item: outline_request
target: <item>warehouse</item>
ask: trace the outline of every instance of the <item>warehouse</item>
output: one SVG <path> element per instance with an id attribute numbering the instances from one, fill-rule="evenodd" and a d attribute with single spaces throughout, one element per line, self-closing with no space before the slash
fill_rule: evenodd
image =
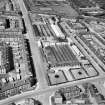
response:
<path id="1" fill-rule="evenodd" d="M 47 46 L 43 49 L 46 56 L 47 62 L 50 63 L 50 64 L 52 67 L 57 66 L 65 66 L 70 65 L 71 66 L 75 66 L 80 64 L 76 57 L 70 48 L 68 44 L 61 44 L 57 43 L 54 45 Z"/>

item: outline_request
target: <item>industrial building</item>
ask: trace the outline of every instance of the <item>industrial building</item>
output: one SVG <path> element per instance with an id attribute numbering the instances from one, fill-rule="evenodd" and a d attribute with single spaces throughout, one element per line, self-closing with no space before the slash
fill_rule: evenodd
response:
<path id="1" fill-rule="evenodd" d="M 62 43 L 63 44 L 57 43 L 56 43 L 53 45 L 44 47 L 44 49 L 43 49 L 46 56 L 47 62 L 52 66 L 50 67 L 57 66 L 67 66 L 65 65 L 75 66 L 80 64 L 76 57 L 73 53 L 68 44 Z"/>
<path id="2" fill-rule="evenodd" d="M 41 14 L 37 15 L 33 14 L 30 14 L 31 22 L 32 20 L 33 29 L 35 33 L 36 38 L 41 39 L 39 38 L 46 40 L 58 40 L 59 38 L 62 39 L 66 39 L 66 36 L 61 29 L 58 24 L 58 20 L 59 21 L 57 17 L 55 16 L 57 15 L 47 15 Z M 55 21 L 53 19 L 54 17 Z"/>
<path id="3" fill-rule="evenodd" d="M 83 33 L 79 35 L 75 38 L 82 44 L 84 43 L 89 49 L 88 50 L 92 55 L 92 51 L 96 56 L 93 57 L 96 58 L 98 62 L 101 62 L 99 64 L 103 67 L 104 67 L 105 61 L 104 54 L 105 56 L 104 51 L 105 51 L 104 47 L 104 43 L 103 42 L 105 41 L 101 41 L 99 36 L 96 35 L 91 33 L 86 33 L 88 34 Z"/>
<path id="4" fill-rule="evenodd" d="M 68 19 L 70 20 L 66 20 L 59 23 L 59 24 L 69 37 L 71 34 L 72 33 L 78 33 L 87 32 L 88 30 L 86 26 L 82 23 L 76 20 L 77 21 L 72 21 L 72 19 Z"/>
<path id="5" fill-rule="evenodd" d="M 49 78 L 47 78 L 49 85 L 56 85 L 68 82 L 76 81 L 88 78 L 97 77 L 99 74 L 98 70 L 95 67 L 90 61 L 77 46 L 73 41 L 70 41 L 70 43 L 64 42 L 48 42 L 44 41 L 40 44 L 40 48 L 42 45 L 41 52 L 43 59 L 46 59 L 43 61 L 47 63 L 48 72 L 47 70 L 47 77 Z M 58 78 L 56 78 L 56 75 L 58 75 Z"/>

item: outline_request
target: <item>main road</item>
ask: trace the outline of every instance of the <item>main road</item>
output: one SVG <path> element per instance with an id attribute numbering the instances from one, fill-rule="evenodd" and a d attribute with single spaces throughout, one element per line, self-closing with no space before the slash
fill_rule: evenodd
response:
<path id="1" fill-rule="evenodd" d="M 0 105 L 7 105 L 13 102 L 21 100 L 27 98 L 34 97 L 39 95 L 43 95 L 43 94 L 51 92 L 49 93 L 53 92 L 52 93 L 56 91 L 57 89 L 70 86 L 75 85 L 81 84 L 87 82 L 91 82 L 89 81 L 94 82 L 101 80 L 99 81 L 104 81 L 104 79 L 105 77 L 101 78 L 103 77 L 97 78 L 98 77 L 94 78 L 86 79 L 78 81 L 70 82 L 56 86 L 44 88 L 42 89 L 34 90 L 22 93 L 23 94 L 16 95 L 6 99 L 0 101 Z M 105 94 L 105 90 L 104 93 L 102 94 Z"/>
<path id="2" fill-rule="evenodd" d="M 46 69 L 45 71 L 45 65 L 44 65 L 40 55 L 40 52 L 38 48 L 37 41 L 35 39 L 35 35 L 34 37 L 35 34 L 33 29 L 32 26 L 28 13 L 23 2 L 23 0 L 18 0 L 20 7 L 21 10 L 23 14 L 24 22 L 25 20 L 25 25 L 27 30 L 27 34 L 26 34 L 29 40 L 31 48 L 32 56 L 35 67 L 35 70 L 38 81 L 38 87 L 41 88 L 45 88 L 47 85 L 47 83 L 45 75 L 46 71 L 45 73 Z"/>

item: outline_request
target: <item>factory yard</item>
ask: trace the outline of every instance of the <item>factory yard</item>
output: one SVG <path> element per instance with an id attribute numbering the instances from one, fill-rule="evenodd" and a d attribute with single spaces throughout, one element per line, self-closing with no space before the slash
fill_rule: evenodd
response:
<path id="1" fill-rule="evenodd" d="M 22 93 L 33 89 L 37 86 L 36 85 L 37 81 L 36 76 L 34 65 L 32 64 L 33 62 L 32 56 L 30 50 L 30 45 L 31 44 L 27 43 L 28 38 L 27 40 L 24 35 L 25 34 L 25 30 L 24 21 L 22 17 L 19 13 L 20 12 L 20 8 L 18 4 L 15 0 L 14 1 L 10 0 L 6 0 L 4 1 L 0 1 L 0 7 L 2 7 L 0 12 L 0 100 L 3 100 Z M 2 6 L 1 5 L 2 3 Z"/>
<path id="2" fill-rule="evenodd" d="M 63 45 L 63 42 L 61 46 L 60 43 L 56 44 L 58 43 L 54 44 L 56 45 L 48 46 L 43 49 L 45 53 L 47 61 L 49 64 L 50 65 L 52 66 L 50 67 L 63 66 L 69 65 L 72 66 L 78 66 L 79 64 L 79 62 L 75 56 L 72 52 L 72 50 L 68 47 L 70 46 L 64 43 Z"/>
<path id="3" fill-rule="evenodd" d="M 47 47 L 44 47 L 43 51 L 45 54 L 46 60 L 48 64 L 48 78 L 51 85 L 56 84 L 56 85 L 59 84 L 66 82 L 71 82 L 69 81 L 73 82 L 72 81 L 80 80 L 93 77 L 98 76 L 99 74 L 96 68 L 92 65 L 88 59 L 85 58 L 87 57 L 83 55 L 78 48 L 74 45 L 70 46 L 69 44 L 63 43 L 62 44 L 58 43 L 57 42 L 54 46 L 54 42 L 52 45 L 48 46 L 47 45 L 46 43 L 45 46 Z M 61 78 L 63 79 L 60 79 Z"/>
<path id="4" fill-rule="evenodd" d="M 78 36 L 84 33 L 87 33 L 88 35 L 88 30 L 86 26 L 82 21 L 83 20 L 78 21 L 75 19 L 74 18 L 70 19 L 61 18 L 61 19 L 60 23 L 58 18 L 58 17 L 54 15 L 36 14 L 34 14 L 30 13 L 30 18 L 32 23 L 33 29 L 35 33 L 35 40 L 37 41 L 41 56 L 42 56 L 43 64 L 46 66 L 44 70 L 48 84 L 48 85 L 52 86 L 54 85 L 58 85 L 69 82 L 78 81 L 86 79 L 86 80 L 89 79 L 97 77 L 100 77 L 100 73 L 101 75 L 103 71 L 103 69 L 98 66 L 101 69 L 99 70 L 97 69 L 94 64 L 87 56 L 84 51 L 81 51 L 81 48 L 79 48 L 81 45 L 79 47 L 72 37 L 74 37 L 75 33 Z M 77 37 L 75 37 L 76 41 L 78 41 Z M 98 42 L 100 45 L 100 37 Z M 96 36 L 95 38 L 96 39 L 99 36 Z M 84 48 L 84 47 L 85 46 L 81 47 Z M 59 23 L 57 23 L 58 21 Z M 93 35 L 95 36 L 95 34 Z M 99 56 L 98 54 L 97 56 Z"/>

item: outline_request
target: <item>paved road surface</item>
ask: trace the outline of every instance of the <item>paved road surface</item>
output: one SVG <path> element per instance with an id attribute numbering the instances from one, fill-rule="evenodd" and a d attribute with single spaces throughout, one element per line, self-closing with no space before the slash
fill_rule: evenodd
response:
<path id="1" fill-rule="evenodd" d="M 25 23 L 27 30 L 28 34 L 26 35 L 28 35 L 31 47 L 31 48 L 33 59 L 35 66 L 37 78 L 39 83 L 39 87 L 41 88 L 45 88 L 47 86 L 47 82 L 45 78 L 45 70 L 46 72 L 45 67 L 43 64 L 43 62 L 40 56 L 40 53 L 38 48 L 37 43 L 35 40 L 34 33 L 30 20 L 26 9 L 23 3 L 22 4 L 22 0 L 21 1 L 19 0 L 21 2 L 19 2 L 21 9 L 23 13 L 23 17 L 25 21 Z"/>

